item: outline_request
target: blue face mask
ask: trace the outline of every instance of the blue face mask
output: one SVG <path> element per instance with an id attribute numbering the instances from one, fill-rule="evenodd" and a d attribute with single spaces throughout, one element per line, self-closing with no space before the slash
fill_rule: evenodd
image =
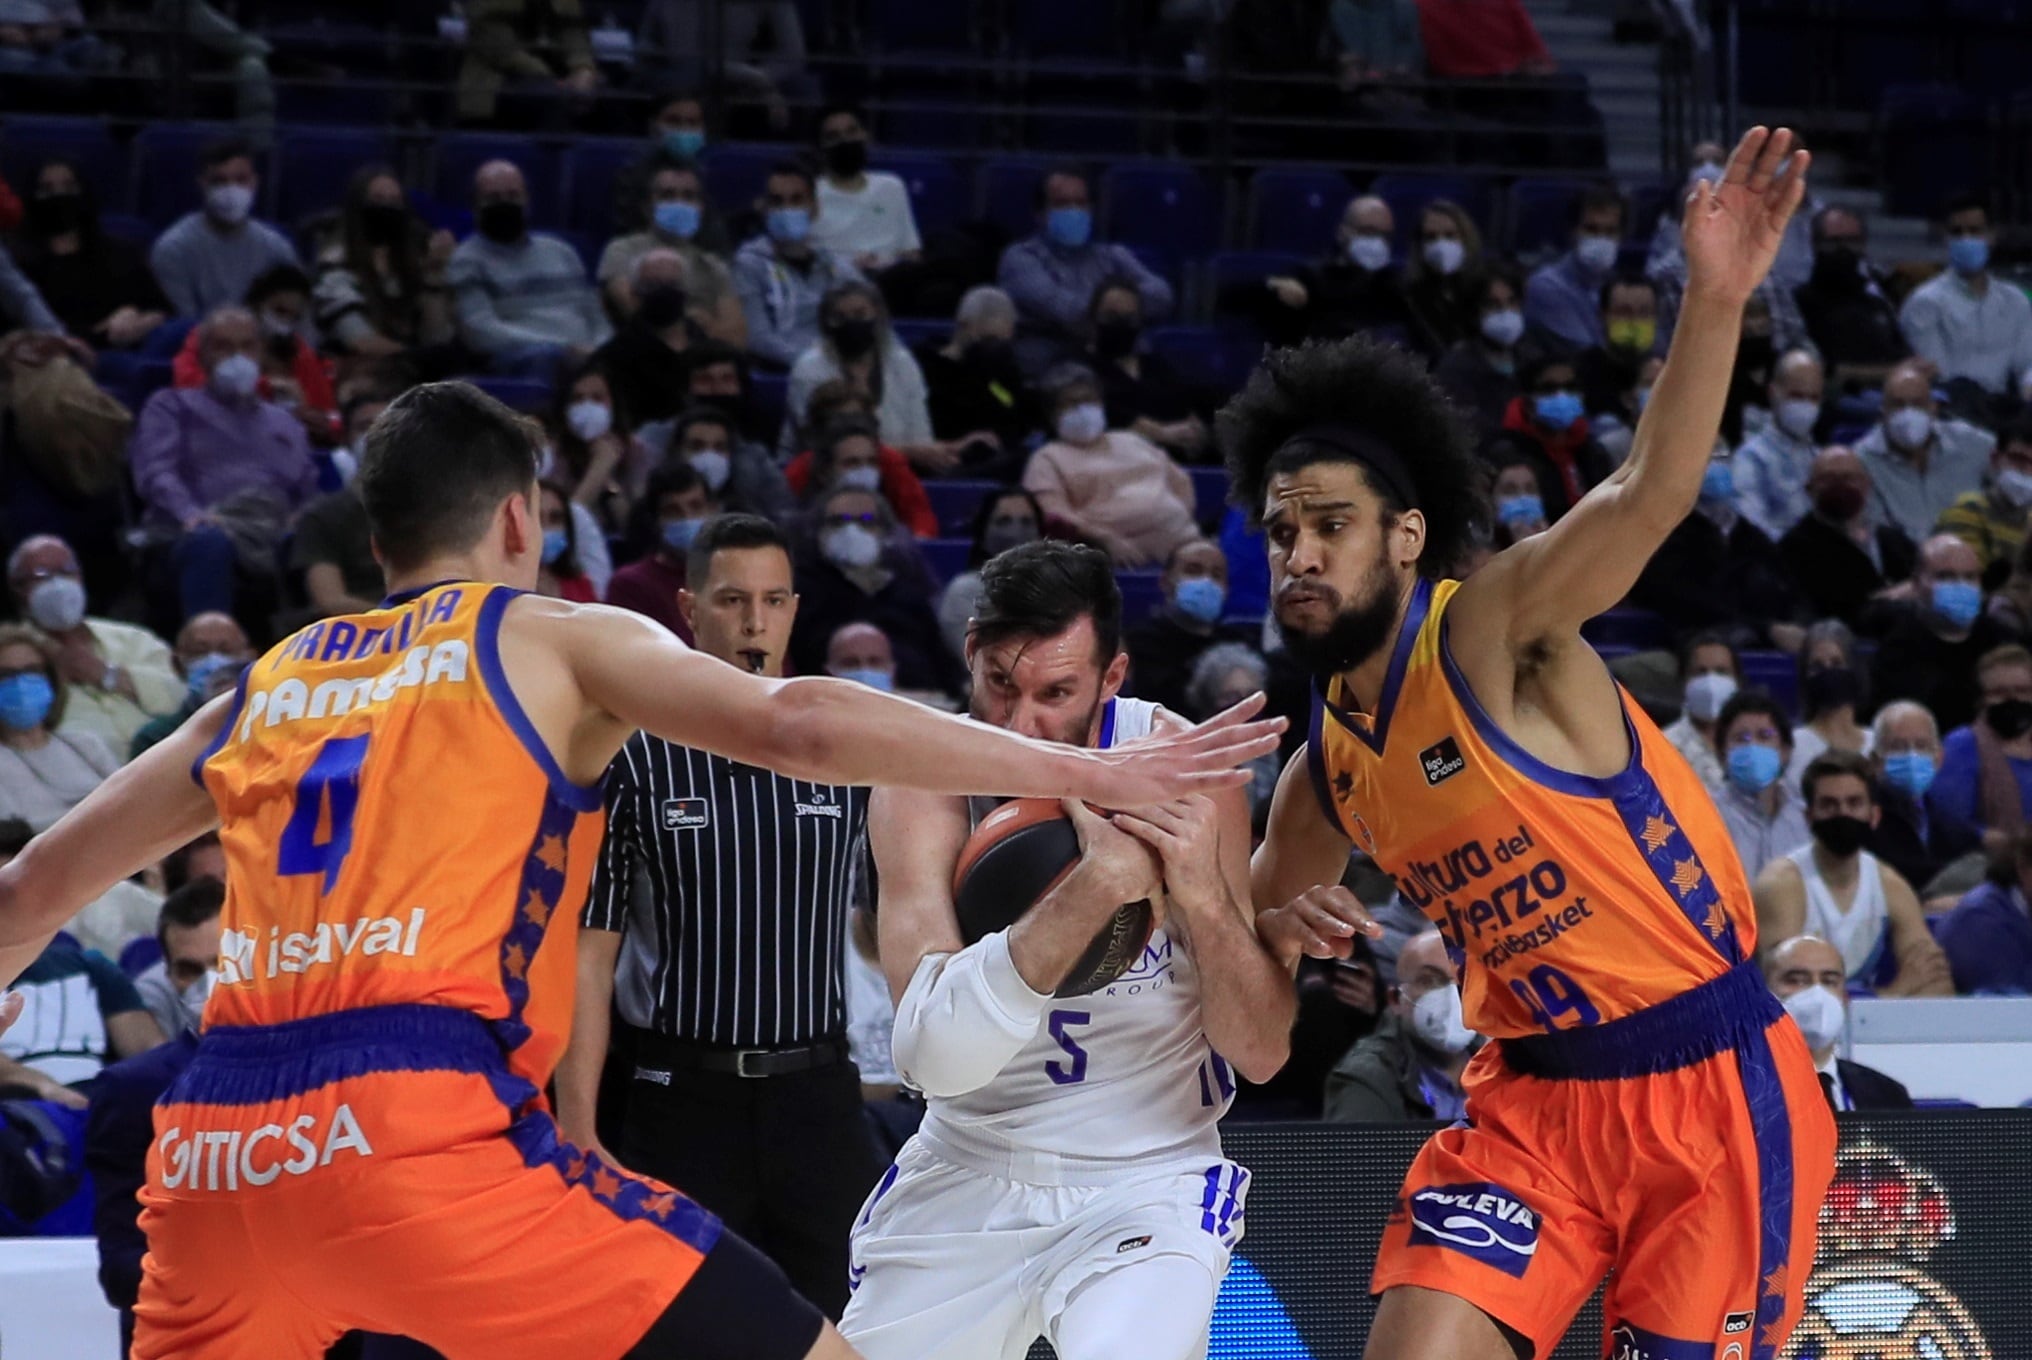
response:
<path id="1" fill-rule="evenodd" d="M 703 149 L 706 141 L 705 133 L 698 129 L 677 129 L 665 131 L 662 136 L 662 145 L 671 154 L 685 160 L 695 159 Z"/>
<path id="2" fill-rule="evenodd" d="M 1732 499 L 1734 488 L 1732 468 L 1727 461 L 1710 461 L 1705 472 L 1699 493 L 1700 499 L 1712 501 L 1726 501 Z"/>
<path id="3" fill-rule="evenodd" d="M 1534 416 L 1541 425 L 1554 430 L 1565 430 L 1584 415 L 1583 403 L 1579 395 L 1568 391 L 1551 392 L 1533 397 Z"/>
<path id="4" fill-rule="evenodd" d="M 0 680 L 0 725 L 15 730 L 27 730 L 42 726 L 54 701 L 54 688 L 47 676 L 39 672 L 26 672 Z"/>
<path id="5" fill-rule="evenodd" d="M 893 692 L 895 687 L 894 677 L 889 672 L 870 668 L 854 668 L 836 672 L 836 678 L 864 685 L 885 692 Z"/>
<path id="6" fill-rule="evenodd" d="M 1978 584 L 1961 581 L 1942 581 L 1934 583 L 1931 593 L 1932 609 L 1945 621 L 1956 628 L 1967 627 L 1976 619 L 1982 608 L 1982 592 Z"/>
<path id="7" fill-rule="evenodd" d="M 1953 237 L 1948 243 L 1947 251 L 1950 264 L 1955 271 L 1970 275 L 1982 272 L 1987 266 L 1989 258 L 1989 243 L 1981 237 L 1965 237 Z"/>
<path id="8" fill-rule="evenodd" d="M 701 222 L 701 211 L 697 204 L 679 200 L 656 203 L 653 214 L 656 229 L 668 236 L 683 240 L 690 240 L 698 232 Z"/>
<path id="9" fill-rule="evenodd" d="M 1496 505 L 1499 522 L 1508 525 L 1542 522 L 1545 517 L 1542 498 L 1532 493 L 1502 498 Z"/>
<path id="10" fill-rule="evenodd" d="M 778 243 L 797 244 L 806 240 L 811 224 L 811 213 L 804 208 L 775 208 L 768 211 L 765 218 L 765 224 L 768 235 Z"/>
<path id="11" fill-rule="evenodd" d="M 1202 624 L 1214 624 L 1220 619 L 1226 601 L 1226 590 L 1221 584 L 1209 577 L 1196 577 L 1181 580 L 1173 593 L 1173 602 L 1181 614 Z"/>
<path id="12" fill-rule="evenodd" d="M 206 701 L 211 684 L 220 672 L 234 668 L 238 664 L 234 658 L 221 653 L 206 653 L 186 666 L 187 698 L 194 707 Z"/>
<path id="13" fill-rule="evenodd" d="M 706 521 L 702 517 L 662 521 L 660 532 L 661 540 L 665 547 L 678 554 L 687 552 Z"/>
<path id="14" fill-rule="evenodd" d="M 1046 214 L 1045 233 L 1053 243 L 1069 248 L 1081 248 L 1091 239 L 1092 217 L 1087 208 L 1064 207 L 1052 209 Z"/>
<path id="15" fill-rule="evenodd" d="M 554 565 L 565 553 L 568 547 L 568 539 L 566 531 L 562 529 L 546 530 L 543 537 L 541 562 L 546 566 Z"/>
<path id="16" fill-rule="evenodd" d="M 1782 759 L 1777 748 L 1752 742 L 1745 742 L 1730 749 L 1727 765 L 1728 779 L 1742 792 L 1753 795 L 1761 793 L 1775 782 L 1782 770 Z"/>
<path id="17" fill-rule="evenodd" d="M 1883 777 L 1885 783 L 1916 798 L 1923 797 L 1930 788 L 1937 772 L 1937 763 L 1930 753 L 1918 751 L 1902 751 L 1885 756 L 1883 764 Z"/>

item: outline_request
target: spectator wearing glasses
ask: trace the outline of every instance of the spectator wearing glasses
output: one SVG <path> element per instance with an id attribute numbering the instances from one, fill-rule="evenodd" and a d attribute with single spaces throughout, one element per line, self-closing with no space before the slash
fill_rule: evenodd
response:
<path id="1" fill-rule="evenodd" d="M 1460 408 L 1474 416 L 1479 433 L 1487 435 L 1500 427 L 1508 407 L 1523 393 L 1519 378 L 1520 346 L 1525 334 L 1521 276 L 1507 263 L 1492 262 L 1474 282 L 1467 300 L 1476 322 L 1472 333 L 1453 344 L 1435 367 L 1435 378 Z"/>
<path id="2" fill-rule="evenodd" d="M 1093 295 L 1102 283 L 1115 278 L 1128 279 L 1141 297 L 1146 322 L 1168 319 L 1175 303 L 1171 284 L 1144 266 L 1126 246 L 1096 241 L 1089 183 L 1085 173 L 1064 167 L 1047 173 L 1037 189 L 1038 233 L 1008 246 L 1000 259 L 997 282 L 1016 304 L 1019 320 L 1018 352 L 1027 372 L 1036 372 L 1080 348 Z"/>
<path id="3" fill-rule="evenodd" d="M 126 752 L 127 759 L 135 759 L 152 746 L 164 740 L 210 700 L 234 689 L 247 665 L 257 658 L 248 637 L 237 621 L 227 614 L 212 613 L 193 616 L 178 632 L 174 654 L 175 669 L 185 688 L 182 704 L 175 712 L 154 718 L 135 733 Z"/>
<path id="4" fill-rule="evenodd" d="M 1910 588 L 1903 599 L 1887 600 L 1869 689 L 1878 702 L 1910 698 L 1923 703 L 1943 726 L 1951 729 L 1972 722 L 1979 708 L 1978 661 L 1998 647 L 2021 640 L 2006 624 L 1984 610 L 1978 558 L 1963 540 L 1947 533 L 1930 537 L 1922 547 Z"/>
<path id="5" fill-rule="evenodd" d="M 1619 190 L 1605 185 L 1589 189 L 1582 199 L 1570 249 L 1560 258 L 1534 272 L 1527 281 L 1524 304 L 1526 320 L 1550 342 L 1576 351 L 1607 342 L 1601 312 L 1601 291 L 1615 269 L 1628 211 Z"/>
<path id="6" fill-rule="evenodd" d="M 1850 209 L 1830 206 L 1811 217 L 1812 267 L 1808 279 L 1794 289 L 1794 298 L 1812 343 L 1827 364 L 1831 378 L 1843 385 L 1872 386 L 1884 381 L 1893 366 L 1911 355 L 1881 273 L 1867 260 L 1867 232 L 1864 220 Z"/>
<path id="7" fill-rule="evenodd" d="M 67 730 L 91 732 L 111 750 L 123 753 L 136 733 L 154 717 L 174 712 L 183 695 L 168 646 L 148 629 L 87 614 L 87 594 L 75 554 L 63 539 L 48 534 L 24 539 L 8 557 L 8 588 L 17 614 L 28 621 L 55 650 L 58 672 L 69 693 L 65 709 Z"/>
<path id="8" fill-rule="evenodd" d="M 1940 517 L 1936 529 L 1960 536 L 1977 554 L 1986 587 L 1994 589 L 2002 585 L 2027 537 L 2028 515 L 2032 515 L 2032 416 L 2021 415 L 2000 432 L 1983 490 L 1962 494 Z"/>
<path id="9" fill-rule="evenodd" d="M 1917 543 L 1932 532 L 1941 515 L 1963 496 L 1980 490 L 1997 442 L 1992 435 L 1958 419 L 1942 417 L 1927 367 L 1916 360 L 1898 364 L 1884 383 L 1881 421 L 1854 446 L 1870 473 L 1875 511 L 1880 521 L 1895 524 Z"/>
<path id="10" fill-rule="evenodd" d="M 1748 876 L 1754 881 L 1766 865 L 1796 851 L 1812 839 L 1803 802 L 1781 775 L 1790 755 L 1790 723 L 1783 709 L 1763 690 L 1740 690 L 1724 705 L 1716 722 L 1716 746 L 1727 781 L 1716 802 Z"/>
<path id="11" fill-rule="evenodd" d="M 1934 365 L 1937 377 L 1951 392 L 1965 383 L 1991 399 L 2009 394 L 2015 402 L 2032 363 L 2032 302 L 2017 285 L 1996 279 L 1989 270 L 1995 232 L 1985 200 L 1966 194 L 1949 202 L 1940 224 L 1947 243 L 1949 268 L 1911 292 L 1900 311 L 1900 325 L 1915 356 Z"/>
<path id="12" fill-rule="evenodd" d="M 1659 335 L 1657 288 L 1639 275 L 1613 278 L 1602 288 L 1601 302 L 1605 340 L 1602 345 L 1589 347 L 1576 356 L 1576 372 L 1581 382 L 1584 406 L 1599 435 L 1618 425 L 1633 430 L 1642 410 L 1633 392 L 1648 389 L 1648 383 L 1639 387 L 1640 371 L 1657 350 Z"/>
<path id="13" fill-rule="evenodd" d="M 1929 794 L 1931 806 L 1943 815 L 1984 830 L 2008 831 L 2024 823 L 2032 802 L 2032 653 L 2020 645 L 2008 644 L 1985 653 L 1974 667 L 1981 711 L 1972 721 L 1945 734 L 1939 770 Z"/>
<path id="14" fill-rule="evenodd" d="M 1981 837 L 1974 827 L 1936 808 L 1928 797 L 1942 760 L 1942 745 L 1938 728 L 1925 706 L 1909 701 L 1895 701 L 1880 708 L 1871 726 L 1872 765 L 1879 793 L 1881 817 L 1871 842 L 1874 853 L 1929 898 L 1938 890 L 1933 885 L 1945 870 L 1981 849 Z"/>
<path id="15" fill-rule="evenodd" d="M 898 689 L 959 694 L 963 681 L 962 667 L 945 648 L 931 605 L 932 583 L 921 561 L 907 543 L 898 540 L 893 513 L 876 492 L 836 480 L 819 499 L 801 537 L 795 574 L 802 599 L 790 643 L 790 658 L 796 674 L 823 674 L 827 647 L 834 633 L 845 624 L 862 621 L 876 625 L 892 642 Z"/>
<path id="16" fill-rule="evenodd" d="M 1458 978 L 1439 930 L 1427 930 L 1405 944 L 1397 959 L 1397 977 L 1388 1006 L 1375 1031 L 1352 1046 L 1328 1075 L 1325 1085 L 1324 1118 L 1330 1122 L 1384 1123 L 1461 1118 L 1467 1106 L 1461 1076 L 1483 1039 L 1463 1022 Z"/>
<path id="17" fill-rule="evenodd" d="M 457 242 L 449 230 L 431 230 L 411 212 L 401 181 L 387 165 L 369 165 L 354 173 L 335 227 L 317 253 L 313 291 L 315 321 L 327 344 L 338 353 L 367 359 L 407 355 L 419 374 L 434 377 L 449 371 L 457 360 L 449 351 L 457 336 L 446 270 Z"/>
<path id="18" fill-rule="evenodd" d="M 260 186 L 252 145 L 242 139 L 227 139 L 210 144 L 201 153 L 198 180 L 203 199 L 202 207 L 183 216 L 156 239 L 150 253 L 150 267 L 177 316 L 200 317 L 218 306 L 240 303 L 257 277 L 279 264 L 302 268 L 295 247 L 280 231 L 251 217 Z"/>
<path id="19" fill-rule="evenodd" d="M 2014 829 L 1983 884 L 1969 892 L 1948 912 L 1938 928 L 1938 936 L 1948 959 L 1956 990 L 1965 995 L 2032 996 L 2032 893 L 2032 826 Z"/>
<path id="20" fill-rule="evenodd" d="M 640 293 L 675 282 L 682 290 L 674 316 L 688 319 L 711 339 L 741 350 L 747 343 L 746 318 L 731 270 L 719 250 L 707 244 L 718 239 L 718 226 L 696 163 L 660 149 L 648 161 L 640 187 L 623 215 L 630 231 L 607 242 L 595 270 L 610 309 L 618 317 L 640 318 L 658 331 L 672 324 L 673 312 L 668 298 L 652 303 L 648 317 L 640 315 Z M 646 281 L 639 272 L 644 257 L 653 251 L 675 251 L 681 263 L 672 279 L 661 269 Z"/>
<path id="21" fill-rule="evenodd" d="M 790 492 L 801 498 L 826 491 L 839 474 L 847 473 L 854 484 L 877 489 L 899 524 L 917 538 L 938 537 L 939 524 L 924 485 L 901 452 L 881 441 L 868 395 L 841 380 L 823 384 L 812 394 L 804 424 L 811 446 L 792 459 L 782 473 Z"/>
<path id="22" fill-rule="evenodd" d="M 1612 459 L 1591 434 L 1575 366 L 1571 358 L 1543 354 L 1528 361 L 1521 370 L 1523 392 L 1505 410 L 1501 429 L 1484 448 L 1484 457 L 1492 463 L 1526 462 L 1533 468 L 1543 491 L 1547 521 L 1555 522 L 1588 491 L 1614 471 Z"/>
<path id="23" fill-rule="evenodd" d="M 756 359 L 786 369 L 819 340 L 821 302 L 842 284 L 863 281 L 860 274 L 846 257 L 818 248 L 810 235 L 821 212 L 812 173 L 797 162 L 785 162 L 773 168 L 764 182 L 764 233 L 743 245 L 736 254 L 732 272 L 746 321 L 748 353 Z"/>
<path id="24" fill-rule="evenodd" d="M 1861 630 L 1875 595 L 1911 576 L 1917 553 L 1914 543 L 1895 525 L 1879 523 L 1872 510 L 1870 473 L 1852 449 L 1832 445 L 1813 456 L 1804 487 L 1811 509 L 1780 538 L 1779 549 L 1811 615 L 1838 619 Z"/>
<path id="25" fill-rule="evenodd" d="M 43 831 L 116 771 L 120 763 L 106 743 L 89 730 L 63 728 L 70 686 L 62 678 L 55 645 L 25 625 L 0 625 L 0 819 L 21 819 L 35 832 Z"/>
<path id="26" fill-rule="evenodd" d="M 28 196 L 24 229 L 15 240 L 20 270 L 67 332 L 102 348 L 127 349 L 136 345 L 166 319 L 170 306 L 148 267 L 144 253 L 132 243 L 109 235 L 102 229 L 96 188 L 86 183 L 75 162 L 53 157 L 40 165 Z"/>
<path id="27" fill-rule="evenodd" d="M 922 245 L 907 187 L 898 175 L 868 168 L 870 141 L 865 113 L 852 105 L 832 105 L 819 113 L 816 142 L 823 169 L 816 186 L 820 210 L 813 224 L 815 246 L 852 260 L 857 269 L 872 277 L 921 257 Z"/>
<path id="28" fill-rule="evenodd" d="M 1471 216 L 1458 204 L 1439 198 L 1421 208 L 1413 243 L 1414 253 L 1404 266 L 1404 296 L 1409 318 L 1410 345 L 1433 361 L 1478 328 L 1473 305 L 1474 287 L 1484 265 L 1481 236 Z"/>

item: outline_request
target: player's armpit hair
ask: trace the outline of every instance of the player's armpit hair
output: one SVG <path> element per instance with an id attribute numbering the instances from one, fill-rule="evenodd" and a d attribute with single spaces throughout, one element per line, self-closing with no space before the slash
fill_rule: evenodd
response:
<path id="1" fill-rule="evenodd" d="M 1053 998 L 1033 991 L 1018 972 L 1011 956 L 1006 932 L 996 932 L 955 953 L 928 955 L 921 959 L 897 1007 L 893 1031 L 893 1053 L 897 1069 L 907 1083 L 929 1096 L 953 1097 L 978 1089 L 994 1079 L 1036 1032 Z"/>

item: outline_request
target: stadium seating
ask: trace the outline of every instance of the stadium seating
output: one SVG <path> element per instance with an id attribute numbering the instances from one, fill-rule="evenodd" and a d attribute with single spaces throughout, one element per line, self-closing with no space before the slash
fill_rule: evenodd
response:
<path id="1" fill-rule="evenodd" d="M 995 158 L 984 162 L 977 171 L 976 188 L 980 217 L 1012 239 L 1027 237 L 1036 231 L 1038 190 L 1045 173 L 1059 162 L 1034 158 L 1022 159 Z"/>
<path id="2" fill-rule="evenodd" d="M 922 237 L 957 227 L 966 215 L 967 193 L 959 170 L 948 157 L 938 154 L 889 151 L 885 149 L 876 154 L 872 161 L 876 168 L 896 174 L 901 178 L 910 197 L 913 214 Z"/>
<path id="3" fill-rule="evenodd" d="M 1989 111 L 1980 99 L 1948 84 L 1885 88 L 1878 111 L 1887 209 L 1895 214 L 1935 217 L 1950 196 L 1962 192 L 1987 190 L 1990 179 Z"/>
<path id="4" fill-rule="evenodd" d="M 474 174 L 485 163 L 496 160 L 510 161 L 521 169 L 527 183 L 529 225 L 546 230 L 558 226 L 558 154 L 555 147 L 525 136 L 476 132 L 450 132 L 437 139 L 433 191 L 441 202 L 466 207 L 474 201 Z"/>
<path id="5" fill-rule="evenodd" d="M 202 195 L 198 182 L 199 157 L 205 147 L 222 138 L 239 135 L 238 129 L 226 124 L 164 122 L 151 124 L 138 131 L 131 144 L 133 186 L 132 211 L 161 228 L 200 206 Z M 254 162 L 263 182 L 253 210 L 258 217 L 272 212 L 274 177 L 269 172 L 269 158 L 257 150 Z"/>
<path id="6" fill-rule="evenodd" d="M 579 140 L 565 151 L 562 163 L 565 224 L 574 229 L 607 233 L 626 229 L 616 218 L 615 188 L 623 173 L 645 156 L 647 149 L 638 139 L 598 138 Z"/>
<path id="7" fill-rule="evenodd" d="M 1255 249 L 1288 252 L 1312 258 L 1330 250 L 1339 221 L 1354 190 L 1344 174 L 1327 168 L 1303 169 L 1275 168 L 1258 171 L 1250 182 L 1248 205 L 1248 240 Z"/>
<path id="8" fill-rule="evenodd" d="M 1560 178 L 1529 178 L 1516 181 L 1509 190 L 1508 250 L 1521 259 L 1559 253 L 1570 245 L 1580 200 L 1588 186 L 1586 181 Z"/>
<path id="9" fill-rule="evenodd" d="M 1390 205 L 1396 228 L 1395 242 L 1400 255 L 1408 250 L 1417 233 L 1424 206 L 1437 198 L 1458 203 L 1477 224 L 1485 240 L 1492 239 L 1492 191 L 1487 181 L 1462 175 L 1392 173 L 1378 176 L 1368 190 Z"/>
<path id="10" fill-rule="evenodd" d="M 1747 650 L 1739 654 L 1743 685 L 1747 688 L 1754 687 L 1766 689 L 1788 713 L 1799 716 L 1799 691 L 1797 661 L 1783 652 Z"/>
<path id="11" fill-rule="evenodd" d="M 927 493 L 942 534 L 949 536 L 971 535 L 974 515 L 981 500 L 998 488 L 998 483 L 983 480 L 935 479 L 926 482 Z"/>
<path id="12" fill-rule="evenodd" d="M 1205 180 L 1191 167 L 1172 162 L 1147 161 L 1113 166 L 1103 174 L 1099 185 L 1107 238 L 1135 246 L 1160 246 L 1188 260 L 1197 260 L 1212 252 L 1222 236 L 1218 205 Z"/>
<path id="13" fill-rule="evenodd" d="M 294 226 L 312 214 L 340 206 L 352 177 L 361 167 L 377 163 L 393 166 L 398 154 L 393 136 L 366 129 L 324 128 L 295 128 L 285 132 L 278 138 L 274 195 L 276 218 L 287 226 Z"/>
<path id="14" fill-rule="evenodd" d="M 966 571 L 972 548 L 971 538 L 960 537 L 920 540 L 918 546 L 929 569 L 937 581 L 944 584 Z"/>
<path id="15" fill-rule="evenodd" d="M 0 125 L 0 175 L 20 193 L 32 189 L 37 169 L 47 158 L 60 157 L 72 162 L 87 185 L 94 190 L 102 206 L 121 207 L 128 201 L 128 151 L 116 141 L 106 124 L 98 119 L 21 115 L 8 115 Z"/>

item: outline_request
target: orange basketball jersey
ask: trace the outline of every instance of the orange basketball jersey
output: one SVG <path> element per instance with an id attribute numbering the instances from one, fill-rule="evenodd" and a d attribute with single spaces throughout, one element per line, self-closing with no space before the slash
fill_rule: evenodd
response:
<path id="1" fill-rule="evenodd" d="M 1448 652 L 1446 610 L 1460 583 L 1419 580 L 1374 715 L 1348 712 L 1338 678 L 1314 700 L 1308 755 L 1316 795 L 1329 818 L 1394 879 L 1400 893 L 1440 927 L 1462 975 L 1464 1019 L 1477 1032 L 1503 1039 L 1590 1026 L 1634 1014 L 1714 980 L 1750 958 L 1755 944 L 1748 884 L 1729 834 L 1702 783 L 1654 724 L 1619 690 L 1632 755 L 1624 771 L 1599 779 L 1558 770 L 1532 756 L 1500 730 L 1475 699 Z"/>
<path id="2" fill-rule="evenodd" d="M 206 1009 L 206 1025 L 261 1026 L 362 1007 L 420 1003 L 463 1009 L 490 1021 L 514 1071 L 542 1088 L 563 1049 L 569 1027 L 575 969 L 576 906 L 585 897 L 602 829 L 600 789 L 568 782 L 508 687 L 497 646 L 501 619 L 517 590 L 479 583 L 451 581 L 394 597 L 378 610 L 314 623 L 281 642 L 244 672 L 230 717 L 193 772 L 218 805 L 229 872 L 220 978 Z"/>

